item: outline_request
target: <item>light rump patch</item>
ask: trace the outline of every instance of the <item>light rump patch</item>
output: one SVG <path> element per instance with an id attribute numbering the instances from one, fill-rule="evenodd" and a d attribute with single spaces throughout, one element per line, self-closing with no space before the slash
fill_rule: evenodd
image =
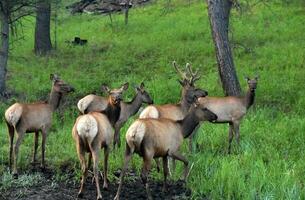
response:
<path id="1" fill-rule="evenodd" d="M 77 104 L 77 106 L 80 111 L 80 112 L 84 114 L 85 111 L 89 105 L 94 99 L 95 95 L 89 94 L 91 95 L 88 95 L 81 99 L 79 101 Z"/>
<path id="2" fill-rule="evenodd" d="M 86 139 L 91 143 L 97 134 L 98 129 L 98 125 L 97 122 L 93 116 L 89 115 L 82 115 L 77 124 L 77 130 L 78 134 L 81 138 Z"/>
<path id="3" fill-rule="evenodd" d="M 159 118 L 159 113 L 158 109 L 154 106 L 147 106 L 142 112 L 139 117 L 140 119 L 149 118 Z"/>
<path id="4" fill-rule="evenodd" d="M 7 122 L 14 126 L 16 126 L 16 125 L 18 122 L 21 116 L 22 112 L 22 106 L 18 103 L 16 103 L 10 107 L 6 110 L 5 114 L 5 118 Z"/>
<path id="5" fill-rule="evenodd" d="M 136 146 L 140 146 L 141 143 L 144 137 L 146 129 L 145 123 L 144 123 L 140 121 L 135 121 L 128 129 L 126 135 L 126 140 L 128 144 L 132 151 L 134 151 Z"/>

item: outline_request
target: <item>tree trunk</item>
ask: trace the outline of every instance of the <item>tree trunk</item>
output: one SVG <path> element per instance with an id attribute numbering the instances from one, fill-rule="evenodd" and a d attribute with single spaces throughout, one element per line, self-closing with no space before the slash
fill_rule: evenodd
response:
<path id="1" fill-rule="evenodd" d="M 0 95 L 3 96 L 5 95 L 6 91 L 6 77 L 7 65 L 9 50 L 9 12 L 8 14 L 7 10 L 0 10 L 1 28 L 1 38 L 0 57 Z M 7 8 L 5 7 L 7 6 L 3 5 L 3 9 Z"/>
<path id="2" fill-rule="evenodd" d="M 235 69 L 231 50 L 229 42 L 228 34 L 229 24 L 229 17 L 232 4 L 231 0 L 207 0 L 208 7 L 208 11 L 210 22 L 212 34 L 215 46 L 216 54 L 218 65 L 219 74 L 222 82 L 222 86 L 224 91 L 226 95 L 231 95 L 236 96 L 240 95 L 240 91 L 241 91 L 239 82 L 236 73 Z"/>
<path id="3" fill-rule="evenodd" d="M 52 46 L 50 36 L 50 22 L 51 10 L 51 6 L 50 1 L 47 0 L 43 1 L 37 2 L 36 28 L 35 26 L 35 51 L 36 55 L 44 55 L 48 53 L 52 48 Z"/>
<path id="4" fill-rule="evenodd" d="M 128 23 L 129 8 L 130 0 L 126 0 L 128 1 L 125 1 L 125 25 L 129 24 Z"/>

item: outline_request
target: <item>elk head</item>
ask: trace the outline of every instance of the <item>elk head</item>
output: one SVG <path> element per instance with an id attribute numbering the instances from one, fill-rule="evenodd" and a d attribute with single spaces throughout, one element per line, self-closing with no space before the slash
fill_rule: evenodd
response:
<path id="1" fill-rule="evenodd" d="M 245 77 L 246 80 L 249 87 L 250 91 L 255 91 L 256 87 L 257 87 L 257 83 L 259 76 L 255 76 L 255 78 L 253 79 L 248 78 L 250 77 Z"/>
<path id="2" fill-rule="evenodd" d="M 101 90 L 109 95 L 110 100 L 113 105 L 115 105 L 119 104 L 122 99 L 122 95 L 124 91 L 128 89 L 129 83 L 127 82 L 120 87 L 121 88 L 115 89 L 110 89 L 107 85 L 103 84 L 101 87 Z"/>
<path id="3" fill-rule="evenodd" d="M 212 122 L 215 122 L 217 119 L 218 118 L 217 115 L 210 110 L 205 107 L 206 106 L 201 105 L 198 101 L 198 99 L 196 99 L 194 105 L 193 109 L 195 109 L 195 112 L 196 118 L 197 116 L 200 121 L 205 120 Z"/>
<path id="4" fill-rule="evenodd" d="M 147 91 L 145 91 L 145 90 L 144 86 L 145 87 L 143 82 L 141 82 L 140 86 L 135 86 L 136 91 L 137 95 L 139 95 L 141 99 L 144 103 L 151 104 L 153 104 L 153 100 L 152 99 Z"/>
<path id="5" fill-rule="evenodd" d="M 186 70 L 187 72 L 182 72 L 177 65 L 175 61 L 173 62 L 173 66 L 177 72 L 181 76 L 182 80 L 178 80 L 178 81 L 181 85 L 183 87 L 182 94 L 183 98 L 190 104 L 192 104 L 196 99 L 200 97 L 204 97 L 208 95 L 208 92 L 206 91 L 195 87 L 194 82 L 200 79 L 200 76 L 198 74 L 198 70 L 194 73 L 191 68 L 191 66 L 188 62 L 186 65 Z"/>
<path id="6" fill-rule="evenodd" d="M 53 83 L 53 89 L 54 91 L 59 93 L 62 94 L 66 94 L 72 92 L 76 91 L 75 90 L 72 86 L 67 83 L 66 83 L 62 80 L 60 78 L 57 74 L 50 74 L 50 79 Z"/>

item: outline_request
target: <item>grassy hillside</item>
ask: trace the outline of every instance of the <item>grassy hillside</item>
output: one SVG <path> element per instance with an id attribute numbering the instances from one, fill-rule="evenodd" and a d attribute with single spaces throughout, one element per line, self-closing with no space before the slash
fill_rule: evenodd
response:
<path id="1" fill-rule="evenodd" d="M 13 43 L 9 61 L 8 74 L 8 87 L 15 95 L 6 102 L 0 104 L 0 112 L 2 116 L 6 108 L 15 101 L 30 102 L 39 99 L 46 99 L 51 85 L 49 78 L 49 73 L 59 73 L 63 79 L 72 84 L 76 89 L 75 93 L 65 98 L 64 105 L 60 107 L 61 114 L 55 114 L 54 124 L 47 142 L 46 158 L 49 166 L 59 168 L 66 163 L 79 169 L 79 164 L 71 134 L 71 129 L 78 112 L 76 106 L 77 100 L 87 94 L 98 90 L 102 82 L 115 87 L 127 81 L 135 85 L 144 80 L 147 89 L 157 104 L 175 102 L 179 101 L 181 88 L 176 80 L 178 78 L 170 63 L 175 60 L 182 65 L 189 61 L 195 68 L 199 68 L 203 78 L 196 85 L 209 91 L 210 96 L 219 96 L 223 94 L 217 71 L 215 55 L 205 3 L 196 1 L 190 3 L 178 0 L 172 2 L 170 9 L 165 9 L 165 3 L 160 2 L 130 10 L 129 24 L 125 27 L 123 17 L 119 14 L 114 15 L 112 24 L 107 16 L 80 15 L 70 16 L 65 10 L 60 14 L 58 32 L 58 49 L 49 56 L 44 58 L 34 56 L 33 49 L 34 19 L 30 18 L 24 22 L 24 40 Z M 235 44 L 234 53 L 234 60 L 242 87 L 246 87 L 243 75 L 260 75 L 255 103 L 241 124 L 241 144 L 239 148 L 233 143 L 234 148 L 232 156 L 226 153 L 227 145 L 228 125 L 203 124 L 199 130 L 197 139 L 198 145 L 197 153 L 190 154 L 187 148 L 187 142 L 183 147 L 183 152 L 194 165 L 187 183 L 192 190 L 193 199 L 205 197 L 212 199 L 304 199 L 305 163 L 304 159 L 305 145 L 305 93 L 304 84 L 305 70 L 304 7 L 297 4 L 287 4 L 275 3 L 268 6 L 258 5 L 242 13 L 233 10 L 230 36 Z M 4 173 L 0 186 L 7 189 L 11 185 L 3 180 L 7 175 L 8 151 L 8 138 L 5 124 L 0 121 L 0 174 Z M 33 135 L 28 135 L 21 146 L 19 164 L 20 172 L 27 169 L 32 155 Z M 110 160 L 111 172 L 121 167 L 124 147 L 111 153 Z M 88 45 L 81 47 L 68 46 L 64 41 L 71 40 L 76 36 L 88 39 Z M 172 178 L 176 181 L 182 172 L 181 163 Z M 131 87 L 125 96 L 126 101 L 132 98 L 134 92 Z M 122 130 L 121 134 L 123 139 L 127 128 L 134 119 L 130 119 Z M 132 164 L 138 167 L 141 161 L 136 155 Z M 163 178 L 154 169 L 152 175 L 157 179 Z M 245 47 L 251 49 L 246 52 Z"/>

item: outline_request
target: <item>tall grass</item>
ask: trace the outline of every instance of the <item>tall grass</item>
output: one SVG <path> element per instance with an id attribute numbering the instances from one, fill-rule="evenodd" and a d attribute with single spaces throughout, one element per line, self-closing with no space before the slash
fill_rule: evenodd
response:
<path id="1" fill-rule="evenodd" d="M 33 51 L 34 20 L 30 18 L 24 22 L 24 41 L 14 43 L 10 56 L 8 71 L 8 88 L 18 94 L 0 105 L 0 110 L 3 116 L 4 110 L 15 101 L 30 102 L 39 99 L 46 99 L 51 85 L 49 78 L 50 73 L 60 73 L 63 79 L 70 83 L 76 88 L 76 92 L 66 98 L 60 114 L 55 114 L 52 130 L 48 137 L 46 153 L 48 165 L 57 168 L 67 163 L 79 169 L 74 143 L 71 136 L 71 129 L 77 114 L 76 103 L 79 98 L 93 91 L 99 92 L 100 83 L 107 83 L 112 86 L 117 86 L 126 81 L 137 84 L 143 81 L 157 104 L 175 102 L 179 101 L 181 89 L 176 80 L 178 78 L 171 66 L 173 59 L 182 65 L 190 61 L 195 68 L 199 68 L 202 76 L 197 85 L 209 91 L 210 96 L 219 96 L 223 94 L 218 76 L 213 43 L 205 4 L 198 1 L 187 2 L 176 0 L 171 5 L 171 9 L 165 9 L 165 2 L 154 2 L 149 5 L 131 10 L 128 27 L 124 25 L 123 15 L 114 14 L 112 24 L 107 16 L 85 15 L 70 16 L 66 11 L 62 11 L 59 18 L 58 49 L 49 56 L 44 58 L 34 56 Z M 239 43 L 251 50 L 250 53 L 240 46 L 233 49 L 236 68 L 242 87 L 247 87 L 242 76 L 260 74 L 255 104 L 241 123 L 241 146 L 233 144 L 234 150 L 232 155 L 226 154 L 228 129 L 227 125 L 203 124 L 197 136 L 198 147 L 197 153 L 190 154 L 185 143 L 182 150 L 194 165 L 187 184 L 191 188 L 194 199 L 205 197 L 213 199 L 304 199 L 305 161 L 304 162 L 305 142 L 305 91 L 304 86 L 305 68 L 305 45 L 303 20 L 305 16 L 304 8 L 296 4 L 287 4 L 272 3 L 267 6 L 259 5 L 242 14 L 236 11 L 232 12 L 230 37 L 233 43 Z M 6 171 L 8 160 L 8 139 L 5 124 L 1 121 L 0 126 L 0 173 Z M 28 134 L 21 146 L 19 166 L 22 171 L 28 168 L 33 144 L 33 137 Z M 111 153 L 110 168 L 111 172 L 121 167 L 124 147 Z M 71 40 L 76 36 L 88 39 L 88 45 L 81 47 L 67 45 L 64 41 Z M 173 179 L 177 179 L 182 171 L 182 165 L 178 165 L 178 169 L 173 175 Z M 129 89 L 124 99 L 130 100 L 134 94 L 133 89 Z M 131 119 L 120 132 L 123 136 L 133 119 Z M 132 164 L 139 167 L 141 160 L 136 156 Z M 157 179 L 162 179 L 161 175 L 153 171 L 153 176 Z"/>

